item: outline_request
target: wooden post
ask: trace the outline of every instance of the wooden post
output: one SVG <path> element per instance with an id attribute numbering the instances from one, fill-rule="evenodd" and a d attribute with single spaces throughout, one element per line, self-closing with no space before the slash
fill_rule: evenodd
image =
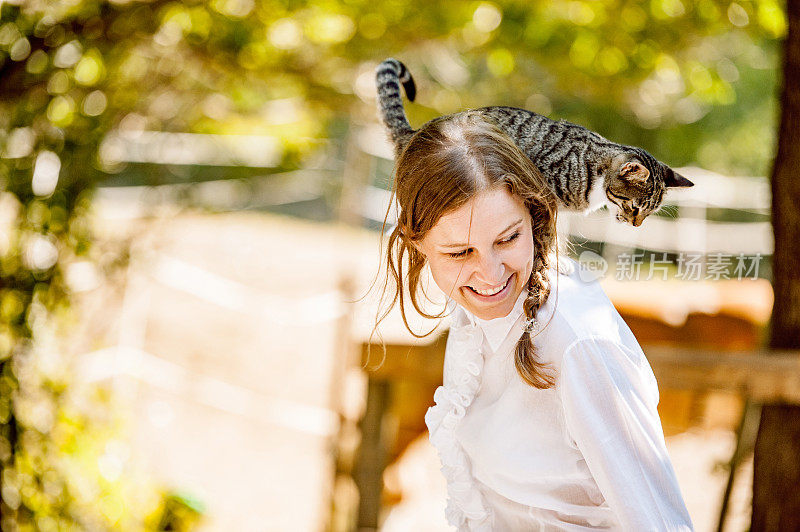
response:
<path id="1" fill-rule="evenodd" d="M 346 420 L 342 414 L 341 386 L 330 391 L 335 395 L 332 399 L 340 416 L 339 433 L 334 444 L 336 451 L 336 468 L 337 482 L 350 475 L 359 492 L 357 503 L 348 499 L 344 508 L 336 508 L 336 494 L 331 495 L 331 519 L 338 523 L 347 522 L 348 527 L 352 526 L 353 505 L 358 504 L 358 529 L 376 529 L 380 503 L 381 483 L 375 487 L 374 476 L 380 481 L 385 463 L 385 454 L 380 433 L 388 392 L 369 382 L 366 413 L 358 428 L 362 438 L 352 469 L 349 464 L 352 456 L 352 446 L 346 450 L 342 443 L 347 432 L 352 429 L 352 420 Z M 372 157 L 360 148 L 357 136 L 361 133 L 358 125 L 351 121 L 345 143 L 345 158 L 336 218 L 340 226 L 360 227 L 363 222 L 363 193 L 370 179 L 373 165 Z M 335 382 L 343 383 L 347 372 L 357 361 L 358 351 L 352 336 L 352 306 L 339 321 L 337 349 L 337 359 L 334 364 Z M 339 274 L 339 287 L 346 301 L 352 301 L 357 283 L 346 266 Z"/>
<path id="2" fill-rule="evenodd" d="M 761 409 L 761 404 L 752 401 L 748 398 L 745 403 L 740 424 L 737 430 L 736 443 L 734 452 L 729 464 L 728 478 L 721 505 L 717 529 L 717 532 L 723 532 L 726 518 L 729 501 L 738 467 L 744 457 L 752 452 L 754 445 L 758 427 Z"/>
<path id="3" fill-rule="evenodd" d="M 383 483 L 382 477 L 386 465 L 387 447 L 383 434 L 384 430 L 383 422 L 385 413 L 388 409 L 390 397 L 390 386 L 389 381 L 369 379 L 366 412 L 359 426 L 362 438 L 354 471 L 354 478 L 360 494 L 360 500 L 357 526 L 359 531 L 378 531 Z"/>
<path id="4" fill-rule="evenodd" d="M 781 116 L 776 157 L 771 176 L 772 194 L 772 222 L 774 234 L 774 251 L 772 259 L 773 283 L 775 297 L 770 324 L 770 347 L 774 349 L 800 349 L 800 270 L 798 264 L 800 249 L 800 179 L 797 172 L 800 167 L 800 48 L 800 0 L 787 0 L 786 7 L 788 30 L 784 44 L 783 71 L 783 85 L 781 93 Z M 751 527 L 752 532 L 800 530 L 800 493 L 797 488 L 800 483 L 800 405 L 764 405 L 754 453 L 753 504 Z"/>

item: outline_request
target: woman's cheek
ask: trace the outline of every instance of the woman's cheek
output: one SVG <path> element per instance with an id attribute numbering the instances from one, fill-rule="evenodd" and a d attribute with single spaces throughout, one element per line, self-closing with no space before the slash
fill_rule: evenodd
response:
<path id="1" fill-rule="evenodd" d="M 529 277 L 533 268 L 534 258 L 533 254 L 534 250 L 532 242 L 521 245 L 515 260 L 518 269 Z"/>
<path id="2" fill-rule="evenodd" d="M 465 273 L 459 264 L 454 261 L 440 261 L 435 265 L 431 264 L 431 268 L 434 280 L 441 290 L 446 293 L 459 286 L 465 282 Z"/>
<path id="3" fill-rule="evenodd" d="M 467 275 L 466 268 L 462 268 L 460 264 L 456 263 L 448 266 L 447 271 L 447 277 L 450 281 L 450 284 L 453 284 L 457 287 L 461 285 L 466 283 Z"/>

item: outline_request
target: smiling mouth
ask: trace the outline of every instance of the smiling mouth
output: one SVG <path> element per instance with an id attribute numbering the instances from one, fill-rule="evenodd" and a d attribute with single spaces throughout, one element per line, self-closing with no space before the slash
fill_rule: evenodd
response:
<path id="1" fill-rule="evenodd" d="M 516 274 L 512 274 L 506 281 L 503 285 L 500 286 L 493 289 L 479 291 L 470 286 L 467 286 L 472 292 L 483 297 L 489 297 L 494 296 L 502 292 L 510 285 L 510 281 L 514 276 Z"/>

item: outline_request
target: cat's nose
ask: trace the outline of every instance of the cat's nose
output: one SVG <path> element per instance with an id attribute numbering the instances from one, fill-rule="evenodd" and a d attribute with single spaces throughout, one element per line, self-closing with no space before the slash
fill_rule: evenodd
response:
<path id="1" fill-rule="evenodd" d="M 645 216 L 638 215 L 640 216 L 634 216 L 631 220 L 631 222 L 634 227 L 637 227 L 641 225 L 643 221 L 644 217 Z"/>

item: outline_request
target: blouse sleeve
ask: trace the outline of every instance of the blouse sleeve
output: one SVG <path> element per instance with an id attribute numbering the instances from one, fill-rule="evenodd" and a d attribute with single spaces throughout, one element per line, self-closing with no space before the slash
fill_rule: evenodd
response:
<path id="1" fill-rule="evenodd" d="M 609 506 L 614 512 L 624 530 L 680 531 L 693 530 L 691 520 L 681 495 L 677 480 L 667 452 L 660 419 L 657 412 L 658 388 L 650 366 L 640 348 L 632 349 L 621 343 L 601 338 L 578 339 L 565 352 L 558 384 L 568 432 L 583 455 L 587 465 Z"/>

